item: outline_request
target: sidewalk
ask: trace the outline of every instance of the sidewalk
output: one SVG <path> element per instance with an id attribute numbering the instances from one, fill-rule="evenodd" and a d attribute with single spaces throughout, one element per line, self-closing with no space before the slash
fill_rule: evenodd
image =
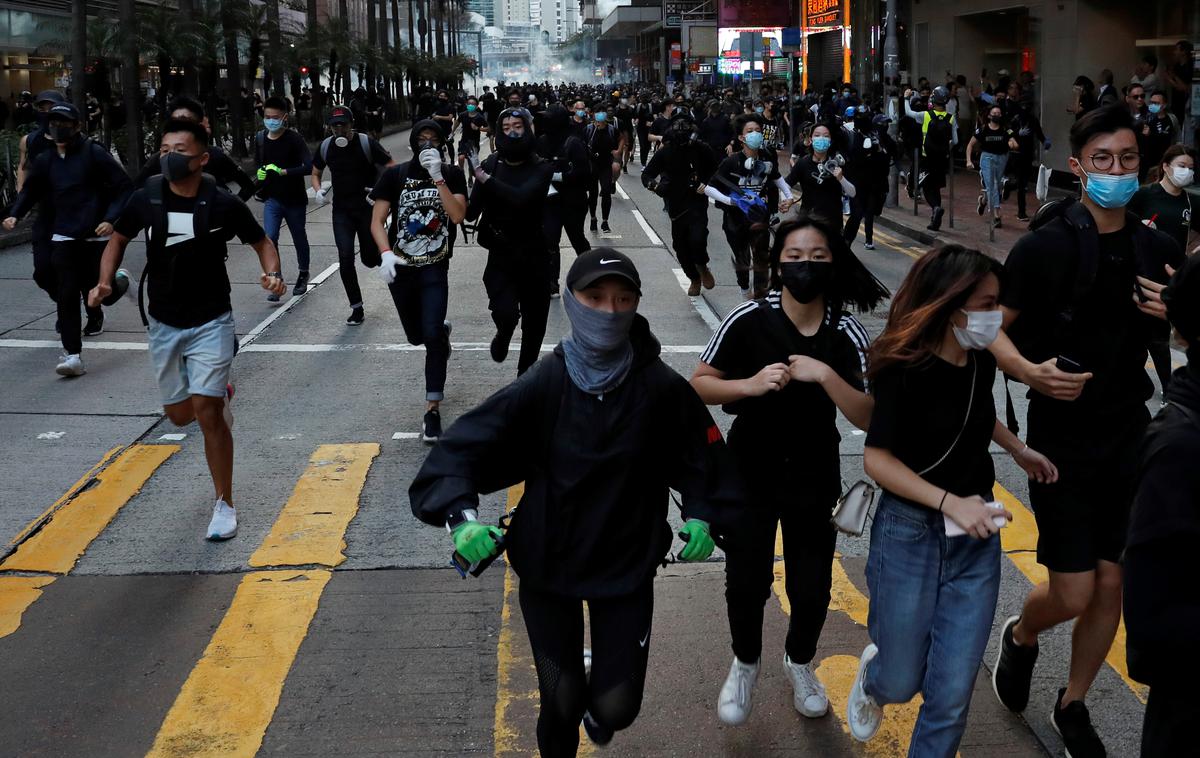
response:
<path id="1" fill-rule="evenodd" d="M 943 191 L 943 201 L 946 212 L 940 232 L 932 232 L 926 228 L 930 221 L 930 210 L 922 198 L 917 207 L 918 216 L 913 214 L 913 199 L 908 196 L 902 183 L 899 189 L 900 207 L 885 208 L 882 215 L 875 219 L 876 225 L 928 245 L 953 243 L 980 250 L 1003 263 L 1018 238 L 1026 233 L 1029 224 L 1017 221 L 1017 203 L 1015 190 L 1001 206 L 1002 226 L 991 235 L 989 227 L 990 214 L 977 215 L 977 201 L 980 191 L 978 172 L 956 168 L 953 180 L 953 198 L 949 184 Z M 1027 211 L 1031 218 L 1042 204 L 1034 194 L 1034 186 L 1031 182 L 1027 198 Z"/>

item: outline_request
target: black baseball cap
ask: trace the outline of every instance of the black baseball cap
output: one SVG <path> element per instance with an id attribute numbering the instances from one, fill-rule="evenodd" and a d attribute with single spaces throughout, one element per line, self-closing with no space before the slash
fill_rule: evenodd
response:
<path id="1" fill-rule="evenodd" d="M 1167 311 L 1167 319 L 1183 339 L 1188 341 L 1190 345 L 1200 341 L 1200 256 L 1191 256 L 1174 275 L 1161 296 Z"/>
<path id="2" fill-rule="evenodd" d="M 39 92 L 34 100 L 35 105 L 45 102 L 58 103 L 66 103 L 66 98 L 59 91 L 51 89 Z"/>
<path id="3" fill-rule="evenodd" d="M 67 103 L 59 103 L 51 108 L 48 113 L 50 118 L 56 118 L 69 120 L 80 123 L 81 119 L 78 109 L 73 104 Z"/>
<path id="4" fill-rule="evenodd" d="M 609 247 L 597 247 L 578 256 L 567 274 L 566 283 L 569 290 L 574 291 L 585 289 L 599 279 L 610 276 L 620 277 L 632 285 L 639 296 L 641 296 L 641 283 L 639 274 L 632 260 L 628 256 Z"/>
<path id="5" fill-rule="evenodd" d="M 327 122 L 329 125 L 342 124 L 344 123 L 353 124 L 354 120 L 352 112 L 347 108 L 343 106 L 337 106 L 331 109 Z"/>

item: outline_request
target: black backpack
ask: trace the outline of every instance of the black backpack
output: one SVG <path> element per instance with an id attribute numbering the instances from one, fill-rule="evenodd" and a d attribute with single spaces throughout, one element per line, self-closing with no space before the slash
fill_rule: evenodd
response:
<path id="1" fill-rule="evenodd" d="M 935 159 L 948 157 L 953 136 L 952 116 L 948 113 L 940 113 L 930 110 L 927 114 L 928 124 L 924 130 L 924 134 L 922 151 L 924 156 Z"/>
<path id="2" fill-rule="evenodd" d="M 371 182 L 367 189 L 373 188 L 376 183 L 381 172 L 381 167 L 374 162 L 371 148 L 369 135 L 363 132 L 356 132 L 356 138 L 367 165 L 371 167 Z M 325 138 L 318 147 L 318 152 L 323 162 L 328 167 L 328 152 L 335 137 L 331 136 Z"/>

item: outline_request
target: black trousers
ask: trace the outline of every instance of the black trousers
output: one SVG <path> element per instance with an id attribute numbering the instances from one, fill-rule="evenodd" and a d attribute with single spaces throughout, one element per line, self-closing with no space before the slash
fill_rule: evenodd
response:
<path id="1" fill-rule="evenodd" d="M 561 270 L 561 235 L 565 229 L 576 256 L 592 248 L 584 231 L 584 222 L 588 209 L 586 196 L 582 192 L 574 193 L 562 192 L 546 202 L 543 220 L 543 228 L 550 257 L 550 284 L 552 292 L 557 291 Z"/>
<path id="2" fill-rule="evenodd" d="M 848 245 L 852 243 L 857 235 L 860 223 L 864 224 L 865 239 L 866 244 L 873 244 L 873 224 L 875 216 L 872 206 L 874 202 L 873 198 L 864 197 L 864 189 L 859 189 L 857 197 L 850 199 L 850 212 L 847 217 L 844 229 L 844 238 Z"/>
<path id="3" fill-rule="evenodd" d="M 52 260 L 58 287 L 56 299 L 61 341 L 65 352 L 69 354 L 79 354 L 82 348 L 80 298 L 86 299 L 88 293 L 99 281 L 100 262 L 106 242 L 63 241 L 50 243 Z M 99 318 L 102 314 L 101 309 L 87 307 L 88 318 Z"/>
<path id="4" fill-rule="evenodd" d="M 920 161 L 920 172 L 928 176 L 921 186 L 923 197 L 932 210 L 942 206 L 942 197 L 941 190 L 946 184 L 946 179 L 948 168 L 946 161 L 922 157 Z"/>
<path id="5" fill-rule="evenodd" d="M 1033 167 L 1029 153 L 1016 152 L 1011 154 L 1008 166 L 1012 168 L 1012 173 L 1016 187 L 1018 216 L 1027 217 L 1027 200 L 1028 186 L 1033 174 Z"/>
<path id="6" fill-rule="evenodd" d="M 608 221 L 612 204 L 612 195 L 615 183 L 612 174 L 612 168 L 613 162 L 602 156 L 599 161 L 593 161 L 591 167 L 591 179 L 588 191 L 588 203 L 590 214 L 593 219 L 596 217 L 597 199 L 600 200 L 602 219 Z"/>
<path id="7" fill-rule="evenodd" d="M 381 262 L 380 253 L 371 233 L 372 208 L 367 207 L 345 209 L 334 207 L 332 215 L 333 235 L 338 252 L 339 266 L 339 274 L 351 307 L 362 307 L 362 296 L 356 271 L 356 262 L 355 239 L 357 239 L 363 264 L 368 267 L 378 267 Z"/>
<path id="8" fill-rule="evenodd" d="M 640 127 L 636 129 L 640 155 L 640 162 L 644 168 L 648 160 L 648 156 L 650 147 L 649 134 L 648 126 L 644 128 Z"/>
<path id="9" fill-rule="evenodd" d="M 591 628 L 592 662 L 590 679 L 586 677 L 582 658 L 584 639 L 583 600 L 533 590 L 523 582 L 519 585 L 519 600 L 531 645 L 539 682 L 540 706 L 537 727 L 537 742 L 542 758 L 573 758 L 578 750 L 579 726 L 585 710 L 601 725 L 615 731 L 629 727 L 638 716 L 643 698 L 653 611 L 652 577 L 631 595 L 587 600 Z"/>
<path id="10" fill-rule="evenodd" d="M 700 197 L 701 202 L 697 202 L 671 217 L 672 248 L 683 271 L 690 280 L 695 281 L 700 279 L 700 269 L 707 267 L 710 259 L 707 250 L 708 228 L 707 211 L 708 207 L 707 198 Z"/>
<path id="11" fill-rule="evenodd" d="M 761 224 L 761 228 L 755 228 L 740 215 L 735 217 L 736 211 L 726 211 L 723 222 L 723 230 L 732 253 L 732 261 L 738 286 L 742 289 L 749 289 L 753 270 L 754 290 L 755 295 L 767 292 L 769 285 L 769 254 L 770 238 L 769 227 L 765 224 Z"/>
<path id="12" fill-rule="evenodd" d="M 793 663 L 804 664 L 813 660 L 829 604 L 836 530 L 830 522 L 830 515 L 837 495 L 826 498 L 799 497 L 795 492 L 754 493 L 755 507 L 747 509 L 736 541 L 726 552 L 726 597 L 733 652 L 743 663 L 753 663 L 761 657 L 764 605 L 771 595 L 774 578 L 776 530 L 781 525 L 786 569 L 785 591 L 791 607 L 785 650 Z"/>
<path id="13" fill-rule="evenodd" d="M 546 331 L 550 300 L 547 284 L 550 268 L 550 258 L 543 250 L 533 252 L 499 248 L 490 250 L 482 279 L 489 298 L 489 308 L 498 331 L 503 338 L 510 339 L 519 323 L 521 327 L 521 346 L 518 362 L 518 376 L 536 362 L 540 354 L 541 343 Z"/>
<path id="14" fill-rule="evenodd" d="M 1158 687 L 1151 687 L 1144 715 L 1141 751 L 1141 758 L 1162 758 L 1166 756 L 1182 756 L 1195 754 L 1194 734 L 1195 722 L 1200 710 L 1200 699 L 1193 690 L 1187 694 L 1169 693 Z"/>
<path id="15" fill-rule="evenodd" d="M 53 245 L 50 241 L 50 232 L 48 227 L 42 235 L 35 229 L 32 241 L 33 267 L 33 279 L 39 288 L 46 292 L 52 301 L 56 301 L 58 296 L 58 282 L 53 260 Z"/>
<path id="16" fill-rule="evenodd" d="M 448 262 L 441 262 L 425 266 L 415 267 L 409 266 L 397 267 L 395 280 L 388 286 L 407 339 L 411 345 L 424 345 L 426 354 L 425 363 L 426 401 L 441 401 L 444 397 L 447 368 L 451 347 L 445 324 L 448 305 Z"/>

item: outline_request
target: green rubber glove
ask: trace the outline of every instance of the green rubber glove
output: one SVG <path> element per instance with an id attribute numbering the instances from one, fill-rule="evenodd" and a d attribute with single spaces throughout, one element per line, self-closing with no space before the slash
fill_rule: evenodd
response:
<path id="1" fill-rule="evenodd" d="M 264 168 L 268 171 L 274 172 L 282 175 L 283 170 L 275 164 L 271 163 L 273 164 L 269 164 Z"/>
<path id="2" fill-rule="evenodd" d="M 496 527 L 483 524 L 476 521 L 467 521 L 457 527 L 453 530 L 452 535 L 457 552 L 470 563 L 476 563 L 495 555 L 499 551 L 494 538 L 502 535 L 501 530 Z"/>
<path id="3" fill-rule="evenodd" d="M 261 167 L 257 170 L 256 175 L 258 181 L 265 181 L 267 177 L 267 171 L 265 167 Z"/>
<path id="4" fill-rule="evenodd" d="M 711 536 L 707 522 L 697 519 L 688 519 L 681 530 L 681 535 L 687 535 L 687 540 L 684 549 L 679 553 L 679 558 L 685 561 L 702 561 L 708 558 L 715 548 L 715 544 Z"/>

